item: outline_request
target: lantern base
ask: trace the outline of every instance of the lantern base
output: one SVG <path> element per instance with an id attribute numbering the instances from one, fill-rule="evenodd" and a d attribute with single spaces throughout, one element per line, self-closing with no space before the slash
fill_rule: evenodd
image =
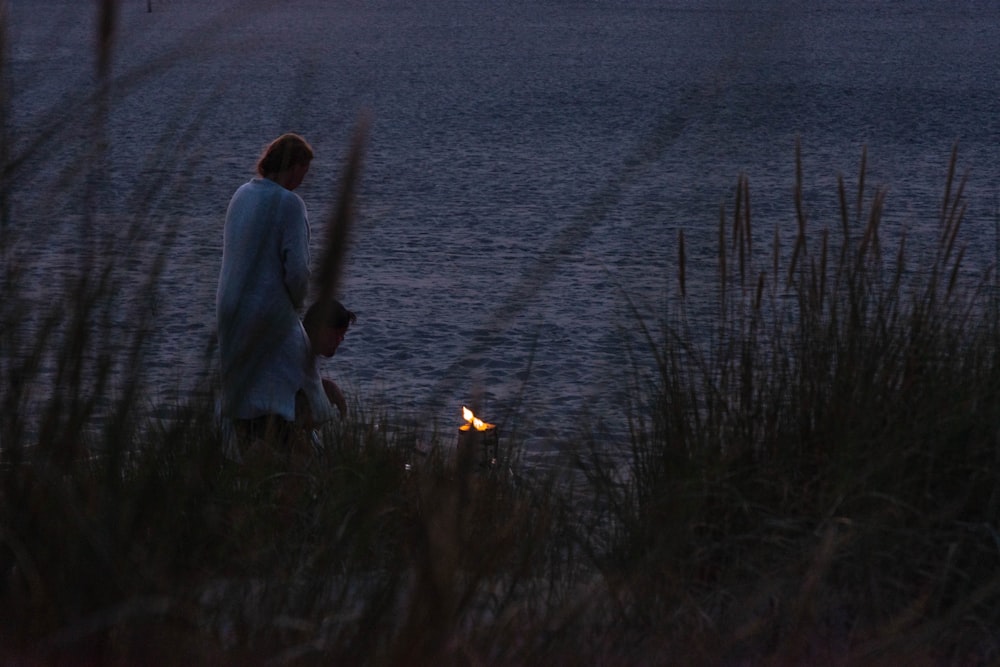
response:
<path id="1" fill-rule="evenodd" d="M 481 453 L 480 465 L 487 468 L 491 468 L 497 465 L 499 445 L 498 429 L 492 424 L 483 430 L 478 430 L 467 424 L 459 427 L 458 444 L 460 455 L 472 455 L 478 448 Z"/>

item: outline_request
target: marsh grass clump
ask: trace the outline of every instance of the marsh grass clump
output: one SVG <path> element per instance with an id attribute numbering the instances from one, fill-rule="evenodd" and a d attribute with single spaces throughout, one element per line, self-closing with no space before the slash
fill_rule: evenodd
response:
<path id="1" fill-rule="evenodd" d="M 185 403 L 148 410 L 143 360 L 158 289 L 158 264 L 151 265 L 147 282 L 134 310 L 122 312 L 123 280 L 113 257 L 81 265 L 46 304 L 37 302 L 14 261 L 4 264 L 0 397 L 4 407 L 0 447 L 0 659 L 35 664 L 258 664 L 263 661 L 300 664 L 422 664 L 474 652 L 514 661 L 522 645 L 510 647 L 498 624 L 523 630 L 544 614 L 538 591 L 553 590 L 545 581 L 550 499 L 515 484 L 511 476 L 484 473 L 478 466 L 479 452 L 456 450 L 444 433 L 420 433 L 396 416 L 356 405 L 347 418 L 321 432 L 319 446 L 308 459 L 293 464 L 281 457 L 240 465 L 225 459 L 225 432 L 216 418 L 212 386 L 198 388 Z"/>
<path id="2" fill-rule="evenodd" d="M 953 155 L 932 260 L 911 265 L 904 237 L 890 253 L 880 231 L 886 191 L 865 192 L 863 163 L 855 203 L 841 183 L 837 226 L 813 232 L 800 204 L 794 243 L 783 248 L 776 230 L 769 255 L 755 239 L 748 180 L 738 180 L 732 213 L 719 215 L 718 312 L 711 320 L 688 318 L 684 236 L 679 237 L 679 301 L 658 330 L 637 319 L 648 343 L 635 359 L 653 358 L 655 373 L 647 385 L 638 369 L 625 448 L 580 432 L 575 483 L 520 468 L 517 447 L 503 442 L 501 467 L 481 466 L 481 453 L 359 400 L 344 420 L 328 426 L 306 460 L 278 458 L 238 466 L 228 459 L 209 384 L 171 408 L 146 409 L 143 364 L 165 254 L 151 266 L 130 311 L 119 301 L 123 280 L 112 261 L 87 260 L 41 305 L 27 288 L 17 261 L 5 261 L 2 286 L 0 480 L 0 657 L 36 665 L 85 660 L 95 664 L 638 664 L 813 663 L 826 659 L 854 664 L 922 658 L 945 664 L 995 658 L 998 597 L 998 401 L 997 308 L 985 281 L 969 283 L 961 264 L 962 183 L 955 184 Z M 320 274 L 332 291 L 346 247 L 351 206 L 341 203 Z M 339 198 L 349 202 L 360 163 L 362 128 L 348 158 Z M 4 226 L 0 251 L 12 259 L 17 235 Z"/>
<path id="3" fill-rule="evenodd" d="M 499 450 L 513 468 L 480 466 L 480 452 L 455 446 L 453 434 L 422 432 L 389 411 L 355 404 L 347 418 L 321 432 L 320 447 L 302 462 L 278 458 L 240 466 L 229 461 L 208 385 L 185 402 L 150 414 L 143 402 L 143 357 L 153 306 L 122 312 L 112 307 L 122 286 L 113 264 L 96 262 L 65 283 L 65 297 L 40 306 L 25 289 L 16 261 L 4 264 L 0 521 L 0 657 L 43 664 L 85 659 L 95 664 L 544 664 L 724 664 L 726 660 L 810 664 L 826 656 L 853 664 L 928 656 L 944 664 L 996 656 L 998 478 L 997 311 L 984 282 L 967 285 L 961 266 L 962 184 L 954 185 L 954 156 L 940 215 L 938 251 L 931 262 L 909 265 L 904 238 L 890 254 L 879 232 L 885 191 L 866 197 L 863 167 L 854 205 L 841 184 L 838 229 L 810 232 L 801 207 L 794 244 L 763 254 L 753 235 L 748 181 L 739 179 L 733 213 L 719 216 L 718 316 L 707 322 L 687 318 L 683 236 L 678 273 L 681 299 L 659 331 L 638 320 L 656 373 L 645 386 L 637 369 L 629 441 L 621 452 L 585 432 L 574 484 L 519 468 L 516 446 Z M 143 286 L 154 305 L 160 265 L 154 263 Z M 339 233 L 323 257 L 343 258 L 346 233 Z M 351 207 L 343 206 L 331 225 L 349 225 Z M 346 172 L 356 174 L 361 148 L 354 145 Z M 335 285 L 337 267 L 319 272 Z"/>
<path id="4" fill-rule="evenodd" d="M 880 232 L 886 190 L 879 188 L 867 198 L 863 159 L 855 203 L 840 180 L 840 218 L 835 227 L 810 231 L 802 203 L 801 167 L 796 191 L 797 231 L 791 249 L 781 249 L 776 232 L 769 262 L 754 263 L 748 180 L 739 179 L 732 216 L 721 216 L 719 231 L 719 312 L 706 331 L 686 318 L 682 237 L 679 304 L 659 335 L 646 333 L 658 370 L 635 409 L 625 480 L 592 474 L 607 543 L 597 562 L 626 598 L 625 615 L 638 625 L 661 628 L 665 614 L 675 620 L 668 636 L 684 646 L 712 647 L 703 657 L 773 656 L 803 665 L 827 651 L 864 662 L 880 655 L 933 655 L 935 660 L 961 662 L 983 651 L 996 657 L 997 592 L 998 426 L 1000 417 L 997 314 L 987 278 L 970 282 L 962 272 L 963 180 L 956 181 L 953 153 L 941 206 L 934 257 L 911 265 L 904 234 L 890 255 Z"/>
<path id="5" fill-rule="evenodd" d="M 531 609 L 545 574 L 543 547 L 549 519 L 543 500 L 522 495 L 501 478 L 486 476 L 455 461 L 440 447 L 409 468 L 406 448 L 373 430 L 362 413 L 325 434 L 325 448 L 304 469 L 281 466 L 238 467 L 221 459 L 221 435 L 209 412 L 188 405 L 164 424 L 144 424 L 128 438 L 128 455 L 115 462 L 100 455 L 57 466 L 28 452 L 20 463 L 6 466 L 0 520 L 3 527 L 3 655 L 48 663 L 85 658 L 99 664 L 246 664 L 261 657 L 298 664 L 326 664 L 330 660 L 362 664 L 425 664 L 446 656 L 487 650 L 501 658 L 509 650 L 495 624 L 516 622 Z"/>

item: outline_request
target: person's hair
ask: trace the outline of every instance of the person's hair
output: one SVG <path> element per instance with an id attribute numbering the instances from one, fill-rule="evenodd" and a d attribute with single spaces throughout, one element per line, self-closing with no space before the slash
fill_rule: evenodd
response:
<path id="1" fill-rule="evenodd" d="M 264 150 L 256 165 L 257 173 L 263 177 L 268 175 L 280 173 L 292 167 L 310 163 L 314 155 L 312 148 L 305 139 L 295 133 L 286 133 L 271 141 Z"/>
<path id="2" fill-rule="evenodd" d="M 334 328 L 346 328 L 356 322 L 356 315 L 344 307 L 342 303 L 334 298 L 324 304 L 319 302 L 313 304 L 307 311 L 303 319 L 303 324 L 308 332 L 312 332 L 323 326 Z"/>

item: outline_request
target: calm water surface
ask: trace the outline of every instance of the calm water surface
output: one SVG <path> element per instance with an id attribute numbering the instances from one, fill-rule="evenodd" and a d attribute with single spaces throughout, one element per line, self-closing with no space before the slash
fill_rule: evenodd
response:
<path id="1" fill-rule="evenodd" d="M 811 225 L 834 225 L 836 177 L 855 178 L 863 145 L 868 147 L 869 182 L 889 185 L 887 226 L 926 232 L 936 218 L 951 148 L 958 141 L 961 167 L 970 171 L 966 238 L 976 270 L 993 262 L 1000 158 L 1000 7 L 985 1 L 837 2 L 635 1 L 429 2 L 197 2 L 190 0 L 123 1 L 104 136 L 109 146 L 105 163 L 93 161 L 94 3 L 12 0 L 9 57 L 11 153 L 27 156 L 14 176 L 11 225 L 20 234 L 15 250 L 33 269 L 25 288 L 43 292 L 75 269 L 86 232 L 121 236 L 112 253 L 137 285 L 154 257 L 172 238 L 148 360 L 151 404 L 170 404 L 213 370 L 214 300 L 225 208 L 232 192 L 249 177 L 261 145 L 284 130 L 301 132 L 319 154 L 301 193 L 309 208 L 318 258 L 352 128 L 362 112 L 371 116 L 357 218 L 341 293 L 360 319 L 328 370 L 364 401 L 379 400 L 430 424 L 458 425 L 460 405 L 475 401 L 483 416 L 540 444 L 586 417 L 619 434 L 633 368 L 626 349 L 638 340 L 636 314 L 653 324 L 676 289 L 677 235 L 685 230 L 693 311 L 713 284 L 720 204 L 728 205 L 740 172 L 750 177 L 755 225 L 762 240 L 794 234 L 795 144 L 800 139 Z M 83 224 L 82 210 L 92 210 L 97 232 Z M 123 232 L 135 224 L 145 233 L 128 241 Z"/>

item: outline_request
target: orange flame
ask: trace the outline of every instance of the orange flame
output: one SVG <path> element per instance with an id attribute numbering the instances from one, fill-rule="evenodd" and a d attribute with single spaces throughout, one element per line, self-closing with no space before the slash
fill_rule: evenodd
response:
<path id="1" fill-rule="evenodd" d="M 479 418 L 467 407 L 463 406 L 462 410 L 463 416 L 467 423 L 460 427 L 461 430 L 470 430 L 470 428 L 474 428 L 478 431 L 484 431 L 494 427 L 494 425 L 485 422 Z"/>

